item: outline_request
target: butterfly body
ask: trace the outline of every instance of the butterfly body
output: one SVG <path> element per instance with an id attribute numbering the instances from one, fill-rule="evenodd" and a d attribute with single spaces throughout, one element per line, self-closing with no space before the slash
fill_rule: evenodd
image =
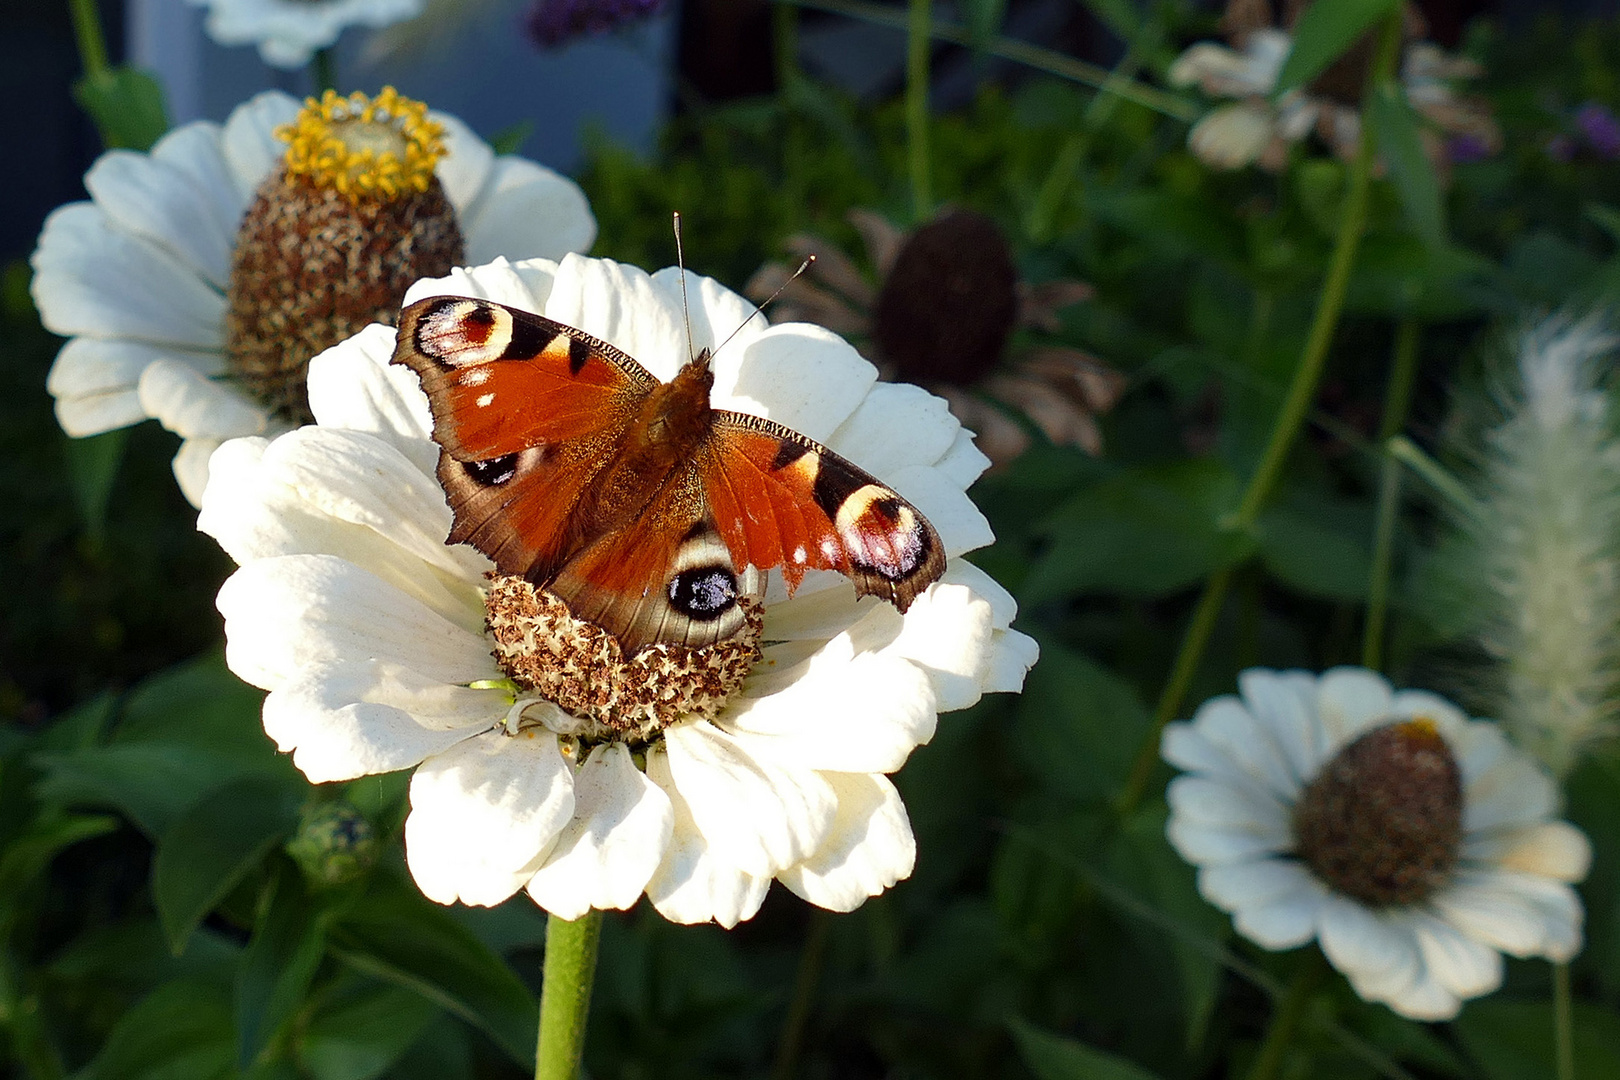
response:
<path id="1" fill-rule="evenodd" d="M 712 407 L 714 375 L 705 349 L 665 384 L 620 350 L 571 327 L 487 300 L 434 296 L 402 311 L 394 361 L 416 370 L 429 399 L 440 456 L 438 472 L 454 517 L 449 543 L 469 543 L 490 557 L 500 572 L 523 577 L 562 598 L 577 615 L 614 634 L 628 654 L 659 641 L 699 645 L 734 634 L 743 621 L 740 599 L 763 594 L 760 573 L 779 566 L 791 592 L 809 569 L 835 569 L 851 577 L 860 593 L 878 595 L 902 610 L 944 570 L 944 554 L 937 534 L 918 510 L 870 475 L 816 442 L 764 418 Z"/>

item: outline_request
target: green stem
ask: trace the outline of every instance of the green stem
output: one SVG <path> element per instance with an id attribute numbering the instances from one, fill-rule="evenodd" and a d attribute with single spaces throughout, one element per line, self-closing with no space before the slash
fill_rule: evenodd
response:
<path id="1" fill-rule="evenodd" d="M 770 1075 L 772 1080 L 792 1080 L 812 1010 L 832 924 L 832 914 L 817 907 L 812 913 L 809 928 L 799 961 L 792 998 L 779 1040 L 776 1058 Z"/>
<path id="2" fill-rule="evenodd" d="M 78 49 L 86 76 L 93 79 L 105 75 L 109 69 L 108 50 L 96 0 L 68 0 Z"/>
<path id="3" fill-rule="evenodd" d="M 792 4 L 778 3 L 773 6 L 772 19 L 774 60 L 779 91 L 801 75 L 798 60 L 798 10 Z"/>
<path id="4" fill-rule="evenodd" d="M 315 96 L 320 98 L 327 89 L 337 91 L 337 80 L 336 61 L 332 48 L 326 47 L 315 51 L 310 64 L 310 74 Z"/>
<path id="5" fill-rule="evenodd" d="M 908 132 L 909 172 L 913 206 L 914 221 L 920 224 L 932 214 L 931 161 L 929 142 L 929 101 L 932 7 L 932 0 L 909 0 L 907 29 L 908 37 L 906 101 L 906 116 Z"/>
<path id="6" fill-rule="evenodd" d="M 1325 974 L 1325 966 L 1319 950 L 1310 949 L 1293 981 L 1276 1005 L 1258 1055 L 1248 1074 L 1248 1080 L 1273 1080 L 1280 1075 L 1289 1048 L 1309 1005 L 1311 998 Z"/>
<path id="7" fill-rule="evenodd" d="M 1399 507 L 1402 478 L 1399 462 L 1385 454 L 1380 464 L 1379 491 L 1362 650 L 1362 666 L 1375 670 L 1381 668 L 1383 642 L 1387 613 L 1395 527 Z M 1380 444 L 1386 443 L 1404 426 L 1417 370 L 1419 325 L 1409 316 L 1398 323 L 1390 377 L 1379 435 Z"/>
<path id="8" fill-rule="evenodd" d="M 1478 518 L 1482 511 L 1479 502 L 1456 477 L 1404 436 L 1396 435 L 1385 444 L 1385 452 L 1392 458 L 1405 465 L 1427 482 L 1452 505 L 1454 509 L 1472 518 Z"/>
<path id="9" fill-rule="evenodd" d="M 974 47 L 986 52 L 1077 83 L 1108 92 L 1170 117 L 1190 123 L 1201 115 L 1202 109 L 1190 100 L 1131 80 L 1117 80 L 1109 69 L 1077 60 L 1064 54 L 1005 37 L 981 41 L 963 27 L 935 22 L 930 31 L 935 39 Z M 908 15 L 886 6 L 861 0 L 779 0 L 797 6 L 833 12 L 874 24 L 908 29 Z"/>
<path id="10" fill-rule="evenodd" d="M 1574 1052 L 1572 1002 L 1569 967 L 1567 963 L 1553 963 L 1556 1074 L 1557 1080 L 1575 1080 L 1575 1057 Z"/>
<path id="11" fill-rule="evenodd" d="M 1225 525 L 1239 534 L 1251 532 L 1276 485 L 1310 408 L 1342 309 L 1357 251 L 1365 228 L 1374 151 L 1372 126 L 1363 124 L 1356 156 L 1350 167 L 1350 179 L 1338 233 L 1309 333 L 1266 447 L 1237 508 Z M 1155 713 L 1154 724 L 1143 741 L 1116 805 L 1122 816 L 1129 814 L 1143 797 L 1157 763 L 1162 727 L 1179 712 L 1185 692 L 1200 662 L 1230 578 L 1230 569 L 1215 574 L 1207 583 L 1175 661 L 1173 671 Z M 1402 27 L 1400 8 L 1386 22 L 1364 96 L 1393 75 Z"/>
<path id="12" fill-rule="evenodd" d="M 582 1056 L 602 923 L 602 912 L 593 910 L 577 920 L 563 920 L 554 915 L 548 917 L 535 1072 L 535 1080 L 576 1080 Z"/>

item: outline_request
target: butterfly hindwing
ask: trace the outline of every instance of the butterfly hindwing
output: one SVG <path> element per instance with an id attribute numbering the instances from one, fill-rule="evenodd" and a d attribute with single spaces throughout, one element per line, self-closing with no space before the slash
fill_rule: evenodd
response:
<path id="1" fill-rule="evenodd" d="M 717 528 L 737 560 L 766 568 L 780 565 L 791 592 L 807 569 L 832 569 L 854 581 L 859 595 L 876 595 L 905 611 L 916 596 L 943 573 L 946 555 L 936 530 L 914 506 L 870 474 L 825 447 L 785 427 L 753 415 L 716 410 L 710 467 L 703 478 Z"/>

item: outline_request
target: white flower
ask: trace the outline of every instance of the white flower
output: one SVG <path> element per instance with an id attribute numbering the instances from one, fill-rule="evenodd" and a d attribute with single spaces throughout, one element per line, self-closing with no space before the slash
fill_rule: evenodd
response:
<path id="1" fill-rule="evenodd" d="M 932 520 L 951 558 L 945 575 L 904 614 L 872 600 L 858 604 L 846 578 L 813 570 L 791 600 L 776 579 L 766 594 L 764 659 L 714 721 L 679 718 L 646 745 L 600 742 L 579 762 L 574 720 L 552 706 L 533 706 L 516 736 L 502 730 L 514 696 L 487 683 L 505 676 L 492 657 L 482 590 L 490 563 L 470 547 L 444 545 L 452 519 L 437 479 L 427 403 L 412 371 L 390 363 L 395 331 L 377 325 L 320 355 L 310 368 L 310 401 L 318 422 L 275 439 L 237 439 L 216 452 L 199 522 L 242 566 L 220 593 L 232 670 L 268 691 L 265 729 L 314 783 L 415 767 L 406 835 L 407 863 L 424 893 L 440 903 L 498 904 L 521 888 L 559 917 L 633 905 L 643 892 L 667 919 L 733 925 L 755 913 L 773 877 L 815 905 L 847 911 L 911 873 L 915 851 L 905 809 L 887 776 L 933 733 L 937 712 L 969 706 L 985 692 L 1017 690 L 1036 653 L 1033 641 L 1008 627 L 1016 605 L 989 577 L 958 556 L 993 539 L 964 490 L 987 464 L 941 401 L 912 386 L 876 383 L 876 371 L 842 340 L 819 327 L 752 320 L 714 359 L 716 406 L 768 416 L 830 446 L 893 485 Z M 618 345 L 664 380 L 688 357 L 677 270 L 648 274 L 607 261 L 574 257 L 493 264 L 416 285 L 409 296 L 476 295 L 541 313 Z M 687 275 L 696 343 L 713 346 L 748 319 L 752 306 L 709 279 Z"/>
<path id="2" fill-rule="evenodd" d="M 265 63 L 282 68 L 297 68 L 309 63 L 315 51 L 333 45 L 348 26 L 386 27 L 418 16 L 426 0 L 190 0 L 192 4 L 208 6 L 207 33 L 219 44 L 229 46 L 256 44 Z"/>
<path id="3" fill-rule="evenodd" d="M 1613 730 L 1615 690 L 1620 686 L 1620 451 L 1606 394 L 1596 386 L 1596 361 L 1615 352 L 1620 340 L 1598 320 L 1554 317 L 1526 329 L 1521 336 L 1518 363 L 1519 386 L 1509 396 L 1509 414 L 1487 437 L 1483 488 L 1476 515 L 1463 523 L 1471 542 L 1461 577 L 1484 585 L 1484 646 L 1501 661 L 1501 716 L 1512 737 L 1560 776 L 1570 771 L 1586 743 Z"/>
<path id="4" fill-rule="evenodd" d="M 1314 131 L 1341 159 L 1352 159 L 1358 148 L 1361 130 L 1359 73 L 1349 72 L 1353 85 L 1330 91 L 1316 83 L 1292 89 L 1273 102 L 1271 96 L 1293 45 L 1291 34 L 1274 26 L 1246 30 L 1240 50 L 1210 42 L 1198 42 L 1183 52 L 1170 67 L 1167 78 L 1175 86 L 1197 85 L 1207 96 L 1237 100 L 1209 111 L 1189 132 L 1189 146 L 1200 159 L 1217 168 L 1233 169 L 1257 162 L 1269 170 L 1281 169 L 1289 147 Z M 1400 77 L 1408 100 L 1430 125 L 1444 133 L 1469 139 L 1471 154 L 1486 155 L 1500 149 L 1500 134 L 1486 103 L 1458 95 L 1453 84 L 1482 75 L 1482 69 L 1470 60 L 1451 56 L 1428 42 L 1414 42 L 1404 48 Z M 1442 168 L 1448 162 L 1449 148 L 1441 136 L 1427 129 L 1422 133 L 1429 156 Z"/>
<path id="5" fill-rule="evenodd" d="M 225 375 L 226 292 L 240 223 L 257 189 L 281 159 L 286 147 L 272 133 L 299 114 L 299 101 L 272 90 L 237 107 L 223 127 L 206 121 L 185 125 L 164 136 L 148 154 L 119 150 L 104 153 L 84 178 L 92 200 L 59 207 L 47 220 L 33 258 L 33 296 L 47 329 L 68 338 L 47 380 L 62 428 L 71 436 L 87 436 L 153 418 L 183 438 L 173 466 L 181 487 L 194 506 L 202 495 L 209 455 L 227 437 L 271 433 L 287 426 Z M 485 262 L 499 255 L 555 257 L 590 246 L 597 228 L 581 190 L 565 177 L 519 156 L 499 156 L 461 121 L 447 114 L 431 114 L 445 129 L 446 154 L 435 170 L 461 226 L 468 262 Z"/>
<path id="6" fill-rule="evenodd" d="M 1488 721 L 1473 721 L 1441 697 L 1422 691 L 1394 691 L 1384 678 L 1363 668 L 1338 668 L 1321 675 L 1254 669 L 1239 677 L 1241 697 L 1223 696 L 1204 703 L 1192 721 L 1168 725 L 1161 748 L 1165 759 L 1187 773 L 1171 782 L 1169 838 L 1180 854 L 1198 867 L 1198 887 L 1208 901 L 1233 914 L 1237 930 L 1266 949 L 1289 949 L 1316 940 L 1359 995 L 1415 1019 L 1443 1019 L 1455 1015 L 1462 1000 L 1491 992 L 1502 982 L 1502 954 L 1569 960 L 1581 947 L 1582 908 L 1571 884 L 1586 876 L 1591 848 L 1582 832 L 1555 818 L 1558 796 L 1551 779 Z M 1349 851 L 1341 834 L 1323 843 L 1323 823 L 1347 825 L 1363 842 Z M 1450 847 L 1434 846 L 1450 829 Z"/>

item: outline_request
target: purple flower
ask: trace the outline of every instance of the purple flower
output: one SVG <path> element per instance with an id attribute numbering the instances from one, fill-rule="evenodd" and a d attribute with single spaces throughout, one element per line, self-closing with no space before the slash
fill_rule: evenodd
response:
<path id="1" fill-rule="evenodd" d="M 1598 156 L 1607 159 L 1620 158 L 1620 120 L 1606 107 L 1595 102 L 1587 102 L 1578 109 L 1574 118 L 1576 126 L 1587 143 Z"/>
<path id="2" fill-rule="evenodd" d="M 1457 163 L 1468 163 L 1481 161 L 1490 157 L 1493 152 L 1491 146 L 1483 139 L 1477 135 L 1469 133 L 1461 133 L 1452 136 L 1447 143 L 1447 154 L 1450 161 Z"/>
<path id="3" fill-rule="evenodd" d="M 555 48 L 578 36 L 601 33 L 650 16 L 661 8 L 664 0 L 534 0 L 524 17 L 524 28 L 531 41 L 541 48 Z"/>
<path id="4" fill-rule="evenodd" d="M 1548 138 L 1544 148 L 1547 155 L 1555 161 L 1567 163 L 1574 159 L 1577 149 L 1574 139 L 1569 135 L 1561 133 Z"/>

